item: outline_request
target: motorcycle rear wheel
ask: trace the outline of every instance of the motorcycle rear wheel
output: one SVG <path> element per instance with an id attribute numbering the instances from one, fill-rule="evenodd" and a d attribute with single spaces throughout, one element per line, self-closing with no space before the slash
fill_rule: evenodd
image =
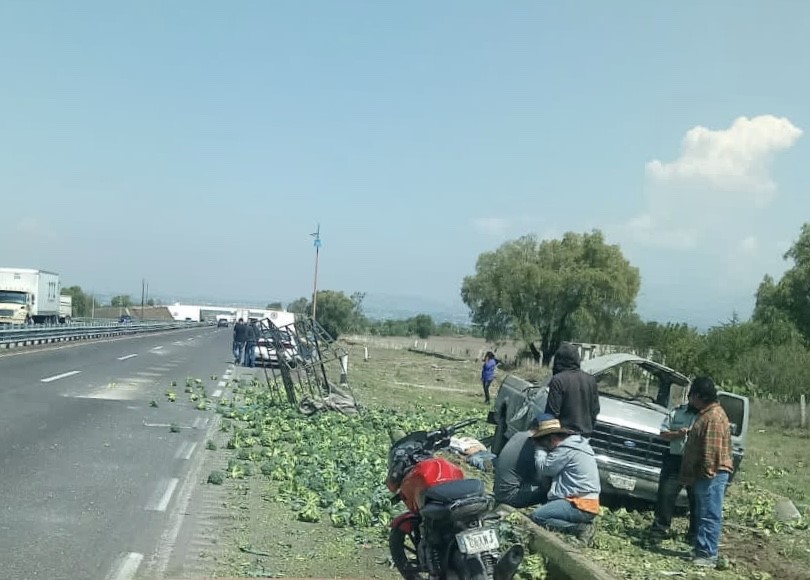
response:
<path id="1" fill-rule="evenodd" d="M 399 527 L 392 528 L 389 535 L 389 550 L 393 562 L 402 577 L 407 580 L 422 580 L 428 577 L 427 573 L 423 572 L 419 564 L 417 548 L 420 540 L 420 533 L 418 527 L 414 526 L 412 530 L 408 532 Z"/>
<path id="2" fill-rule="evenodd" d="M 490 580 L 491 576 L 487 572 L 486 568 L 480 558 L 475 556 L 466 556 L 455 550 L 451 558 L 451 570 L 448 578 L 457 575 L 458 579 L 469 580 Z"/>

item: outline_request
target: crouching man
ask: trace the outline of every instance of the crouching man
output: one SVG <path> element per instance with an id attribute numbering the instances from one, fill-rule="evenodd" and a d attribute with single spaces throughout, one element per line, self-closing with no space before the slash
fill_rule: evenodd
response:
<path id="1" fill-rule="evenodd" d="M 524 508 L 546 502 L 551 479 L 538 477 L 535 465 L 535 458 L 536 446 L 532 437 L 537 422 L 533 422 L 529 430 L 516 433 L 507 443 L 493 463 L 495 468 L 494 495 L 497 502 L 517 508 Z"/>
<path id="2" fill-rule="evenodd" d="M 538 476 L 552 478 L 547 503 L 537 508 L 531 515 L 532 520 L 542 526 L 560 532 L 574 535 L 586 545 L 591 545 L 594 533 L 593 521 L 599 512 L 600 480 L 594 452 L 587 440 L 582 436 L 562 427 L 554 415 L 544 414 L 537 418 L 537 425 L 532 436 L 536 446 L 535 463 Z"/>

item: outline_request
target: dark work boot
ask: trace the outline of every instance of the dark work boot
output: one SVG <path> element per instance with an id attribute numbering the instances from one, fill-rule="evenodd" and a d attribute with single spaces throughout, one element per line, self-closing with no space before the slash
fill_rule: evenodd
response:
<path id="1" fill-rule="evenodd" d="M 593 543 L 595 533 L 595 529 L 594 524 L 590 523 L 588 524 L 578 524 L 575 529 L 575 535 L 577 539 L 586 547 L 591 547 Z"/>

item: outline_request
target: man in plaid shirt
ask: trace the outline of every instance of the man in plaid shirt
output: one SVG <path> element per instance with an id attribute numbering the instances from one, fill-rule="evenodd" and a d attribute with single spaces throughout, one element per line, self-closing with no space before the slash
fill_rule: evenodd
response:
<path id="1" fill-rule="evenodd" d="M 709 377 L 697 377 L 692 383 L 689 394 L 689 403 L 698 410 L 698 417 L 689 432 L 683 455 L 680 476 L 681 484 L 693 486 L 697 513 L 697 524 L 692 563 L 702 567 L 715 567 L 717 562 L 718 548 L 722 525 L 723 503 L 726 487 L 733 469 L 730 425 L 727 415 L 718 402 L 717 389 Z"/>

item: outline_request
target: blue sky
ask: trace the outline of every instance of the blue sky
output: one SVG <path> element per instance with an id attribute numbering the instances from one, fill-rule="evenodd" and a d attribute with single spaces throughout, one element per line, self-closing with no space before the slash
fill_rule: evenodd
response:
<path id="1" fill-rule="evenodd" d="M 59 271 L 65 283 L 102 291 L 139 294 L 142 277 L 156 295 L 242 297 L 262 302 L 311 292 L 314 224 L 322 226 L 320 287 L 460 303 L 459 287 L 481 253 L 528 232 L 547 237 L 599 227 L 642 272 L 639 310 L 644 317 L 708 325 L 751 310 L 755 288 L 765 272 L 777 275 L 785 268 L 781 255 L 810 215 L 807 180 L 810 79 L 804 72 L 810 51 L 810 2 L 621 2 L 285 2 L 142 1 L 130 3 L 5 0 L 0 6 L 0 192 L 5 214 L 0 232 L 0 263 Z"/>

